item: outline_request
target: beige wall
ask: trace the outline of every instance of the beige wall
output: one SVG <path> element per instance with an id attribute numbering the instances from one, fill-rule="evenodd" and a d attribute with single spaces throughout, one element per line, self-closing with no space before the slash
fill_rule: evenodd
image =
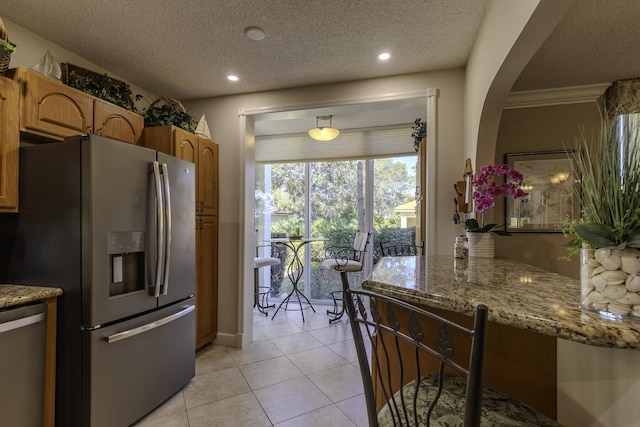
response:
<path id="1" fill-rule="evenodd" d="M 574 140 L 579 134 L 581 127 L 589 136 L 599 125 L 601 119 L 597 102 L 530 108 L 509 109 L 503 112 L 498 132 L 495 156 L 495 162 L 504 162 L 505 153 L 530 152 L 561 150 L 574 147 Z M 559 233 L 513 233 L 512 236 L 496 236 L 496 256 L 506 257 L 544 268 L 570 277 L 579 278 L 578 258 L 574 257 L 569 261 L 558 259 L 568 254 L 563 246 L 569 241 Z M 496 202 L 494 221 L 499 224 L 504 224 L 505 220 L 504 200 L 500 199 Z"/>
<path id="2" fill-rule="evenodd" d="M 16 51 L 12 54 L 9 68 L 22 67 L 30 68 L 40 61 L 48 50 L 55 59 L 60 63 L 69 63 L 92 70 L 99 73 L 106 73 L 115 79 L 124 80 L 117 75 L 67 50 L 56 44 L 51 42 L 16 24 L 3 18 L 7 33 L 12 43 L 17 45 Z M 144 98 L 136 103 L 136 107 L 140 111 L 156 99 L 156 95 L 134 84 L 129 84 L 134 94 L 141 94 Z"/>
<path id="3" fill-rule="evenodd" d="M 522 1 L 500 0 L 489 0 L 487 6 L 482 24 L 467 65 L 465 104 L 465 156 L 471 158 L 474 169 L 493 160 L 498 125 L 503 105 L 514 83 L 526 65 L 568 10 L 574 0 L 530 0 Z"/>

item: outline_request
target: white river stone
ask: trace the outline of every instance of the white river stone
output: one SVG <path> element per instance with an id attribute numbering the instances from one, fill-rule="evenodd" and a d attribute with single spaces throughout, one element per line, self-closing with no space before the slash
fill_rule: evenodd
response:
<path id="1" fill-rule="evenodd" d="M 615 314 L 626 315 L 630 313 L 632 311 L 631 306 L 622 304 L 613 304 L 613 303 L 608 305 L 608 310 L 613 313 Z"/>
<path id="2" fill-rule="evenodd" d="M 626 281 L 626 285 L 627 289 L 631 292 L 640 292 L 640 276 L 634 275 L 632 276 L 628 276 L 627 280 Z"/>
<path id="3" fill-rule="evenodd" d="M 622 255 L 621 258 L 621 270 L 628 274 L 635 274 L 640 272 L 640 260 L 637 256 L 629 255 Z"/>
<path id="4" fill-rule="evenodd" d="M 622 285 L 607 285 L 601 293 L 607 297 L 617 300 L 618 300 L 622 298 L 626 295 L 627 291 L 627 290 L 626 286 Z"/>
<path id="5" fill-rule="evenodd" d="M 584 265 L 583 268 L 583 272 L 584 278 L 589 279 L 592 277 L 593 277 L 595 268 L 589 265 Z"/>
<path id="6" fill-rule="evenodd" d="M 589 305 L 597 303 L 602 302 L 605 300 L 605 296 L 597 291 L 594 291 L 590 293 L 584 298 L 584 302 Z"/>
<path id="7" fill-rule="evenodd" d="M 607 279 L 605 278 L 601 275 L 597 275 L 592 278 L 592 282 L 594 286 L 598 291 L 602 291 L 607 285 Z"/>
<path id="8" fill-rule="evenodd" d="M 640 305 L 640 294 L 633 292 L 627 292 L 624 297 L 618 300 L 620 303 L 632 305 Z"/>
<path id="9" fill-rule="evenodd" d="M 601 276 L 605 278 L 610 284 L 615 284 L 624 283 L 627 277 L 627 274 L 620 270 L 608 270 L 602 273 L 601 272 Z M 620 282 L 618 283 L 610 283 L 612 282 Z"/>
<path id="10" fill-rule="evenodd" d="M 611 249 L 601 248 L 600 249 L 596 249 L 595 252 L 594 257 L 595 255 L 595 260 L 601 263 L 603 259 L 610 256 L 611 254 Z"/>
<path id="11" fill-rule="evenodd" d="M 595 268 L 599 266 L 600 264 L 595 259 L 591 258 L 590 257 L 586 265 L 590 267 Z"/>
<path id="12" fill-rule="evenodd" d="M 620 268 L 621 264 L 621 257 L 617 255 L 611 255 L 611 256 L 604 258 L 601 262 L 602 266 L 606 268 L 608 270 L 617 270 Z"/>

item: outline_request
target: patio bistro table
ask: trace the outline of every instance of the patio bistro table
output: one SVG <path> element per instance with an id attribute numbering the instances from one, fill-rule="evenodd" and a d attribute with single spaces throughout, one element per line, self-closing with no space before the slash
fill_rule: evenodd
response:
<path id="1" fill-rule="evenodd" d="M 303 323 L 304 321 L 303 301 L 315 312 L 313 306 L 307 297 L 298 288 L 298 283 L 303 274 L 304 265 L 300 257 L 299 250 L 308 243 L 319 241 L 327 241 L 327 238 L 274 238 L 272 239 L 265 239 L 265 242 L 269 242 L 282 245 L 291 249 L 293 254 L 293 258 L 288 267 L 287 272 L 287 276 L 290 280 L 293 287 L 291 291 L 282 301 L 272 316 L 272 321 L 284 304 L 284 310 L 288 310 L 288 305 L 292 297 L 296 298 L 298 302 L 302 316 Z"/>

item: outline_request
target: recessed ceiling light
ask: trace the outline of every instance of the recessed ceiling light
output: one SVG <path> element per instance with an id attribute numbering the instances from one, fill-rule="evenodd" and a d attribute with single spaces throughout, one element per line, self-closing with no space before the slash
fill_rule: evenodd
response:
<path id="1" fill-rule="evenodd" d="M 237 81 L 239 80 L 238 76 L 234 75 L 228 75 L 227 78 L 228 80 L 233 81 Z"/>
<path id="2" fill-rule="evenodd" d="M 264 30 L 258 27 L 254 26 L 250 26 L 246 28 L 245 29 L 245 33 L 249 39 L 258 41 L 263 39 L 265 37 L 265 33 Z"/>
<path id="3" fill-rule="evenodd" d="M 384 52 L 386 53 L 382 53 L 377 57 L 381 60 L 386 60 L 390 59 L 391 54 Z"/>

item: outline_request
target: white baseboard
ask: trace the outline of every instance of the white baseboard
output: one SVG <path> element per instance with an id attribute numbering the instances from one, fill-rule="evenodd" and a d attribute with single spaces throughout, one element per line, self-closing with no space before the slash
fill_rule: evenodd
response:
<path id="1" fill-rule="evenodd" d="M 214 343 L 216 345 L 220 345 L 229 347 L 233 347 L 237 348 L 241 346 L 238 345 L 241 339 L 241 334 L 227 334 L 218 332 L 216 340 L 215 338 Z"/>

